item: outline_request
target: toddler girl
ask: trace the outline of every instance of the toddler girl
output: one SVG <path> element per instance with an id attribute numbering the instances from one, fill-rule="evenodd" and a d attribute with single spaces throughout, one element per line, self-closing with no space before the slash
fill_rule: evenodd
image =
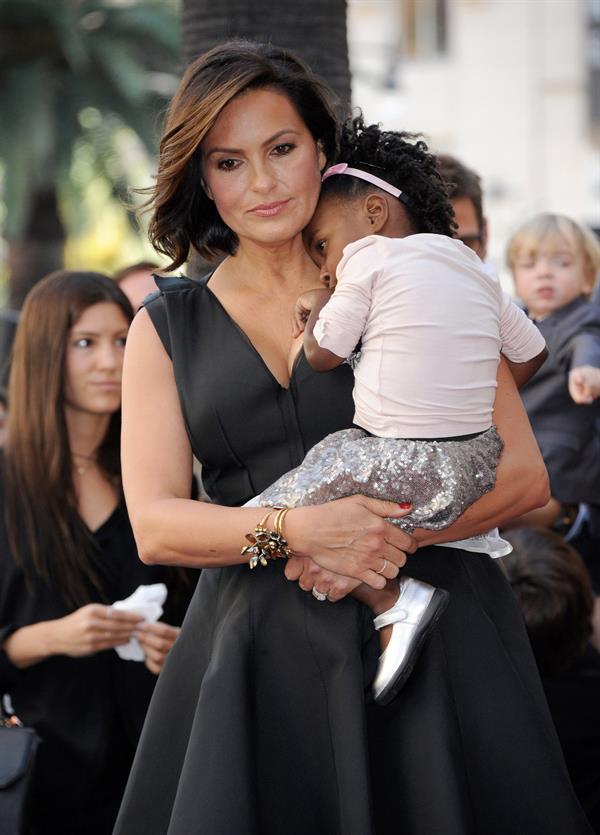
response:
<path id="1" fill-rule="evenodd" d="M 305 233 L 305 244 L 329 288 L 311 291 L 300 298 L 295 309 L 295 333 L 304 332 L 304 353 L 314 369 L 325 372 L 343 362 L 361 346 L 354 370 L 355 428 L 334 433 L 312 448 L 301 465 L 266 489 L 252 504 L 293 506 L 317 504 L 356 493 L 413 505 L 411 515 L 395 522 L 411 530 L 418 526 L 436 530 L 450 525 L 466 508 L 494 486 L 496 465 L 503 444 L 492 423 L 497 368 L 501 349 L 522 381 L 544 361 L 544 341 L 533 324 L 502 292 L 498 281 L 469 248 L 452 238 L 453 220 L 445 186 L 424 143 L 407 141 L 407 135 L 365 126 L 358 117 L 343 132 L 339 164 L 325 171 L 319 205 Z M 381 632 L 383 652 L 373 687 L 375 700 L 384 705 L 394 697 L 410 673 L 421 646 L 447 604 L 447 592 L 405 576 L 379 592 L 359 586 L 353 594 L 379 613 L 373 623 Z M 499 556 L 511 548 L 491 535 L 460 543 L 462 547 Z M 313 588 L 316 599 L 325 600 L 326 594 Z M 384 611 L 378 603 L 396 601 Z"/>

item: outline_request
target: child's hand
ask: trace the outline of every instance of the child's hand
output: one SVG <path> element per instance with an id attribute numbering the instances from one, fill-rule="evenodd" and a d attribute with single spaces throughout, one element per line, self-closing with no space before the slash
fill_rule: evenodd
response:
<path id="1" fill-rule="evenodd" d="M 331 295 L 331 291 L 325 288 L 323 289 L 316 289 L 308 291 L 300 296 L 295 305 L 293 315 L 292 332 L 293 338 L 297 337 L 304 332 L 305 326 L 312 311 L 316 306 L 320 310 L 329 299 Z"/>
<path id="2" fill-rule="evenodd" d="M 311 311 L 310 292 L 300 296 L 296 302 L 293 313 L 292 334 L 294 338 L 295 338 L 304 332 L 305 326 Z"/>
<path id="3" fill-rule="evenodd" d="M 600 396 L 600 369 L 587 365 L 575 368 L 570 371 L 568 378 L 568 386 L 570 395 L 575 403 L 580 404 L 590 404 Z"/>

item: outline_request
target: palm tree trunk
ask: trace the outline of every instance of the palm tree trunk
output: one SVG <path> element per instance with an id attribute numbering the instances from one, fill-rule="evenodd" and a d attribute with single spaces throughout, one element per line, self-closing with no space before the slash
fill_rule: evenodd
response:
<path id="1" fill-rule="evenodd" d="M 211 0 L 183 0 L 182 20 L 183 38 L 183 60 L 186 65 L 208 49 L 231 38 L 240 37 L 270 42 L 295 52 L 317 73 L 327 80 L 340 98 L 341 114 L 349 108 L 351 93 L 346 24 L 346 0 L 297 0 L 293 4 L 279 0 L 220 0 L 219 4 Z"/>
<path id="2" fill-rule="evenodd" d="M 29 219 L 25 227 L 23 235 L 18 239 L 9 241 L 8 259 L 10 272 L 9 307 L 15 310 L 20 309 L 29 290 L 45 275 L 62 267 L 65 242 L 65 229 L 59 213 L 56 191 L 52 186 L 36 191 L 32 198 Z"/>

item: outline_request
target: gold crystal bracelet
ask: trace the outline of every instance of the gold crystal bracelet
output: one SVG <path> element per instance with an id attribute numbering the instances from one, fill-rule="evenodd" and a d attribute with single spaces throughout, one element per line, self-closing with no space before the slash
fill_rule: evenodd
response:
<path id="1" fill-rule="evenodd" d="M 249 556 L 248 563 L 251 570 L 259 564 L 265 567 L 270 559 L 285 558 L 291 556 L 291 551 L 286 540 L 283 535 L 282 529 L 283 521 L 289 509 L 285 507 L 270 508 L 268 512 L 256 526 L 253 532 L 246 534 L 245 538 L 250 544 L 243 546 L 240 553 Z M 278 511 L 274 523 L 274 531 L 267 528 L 266 523 L 269 517 L 274 511 Z"/>

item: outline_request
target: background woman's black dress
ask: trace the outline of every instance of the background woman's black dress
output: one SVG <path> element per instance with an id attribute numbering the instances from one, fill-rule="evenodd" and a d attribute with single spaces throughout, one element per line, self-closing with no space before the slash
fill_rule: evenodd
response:
<path id="1" fill-rule="evenodd" d="M 468 835 L 574 835 L 590 831 L 569 782 L 523 625 L 509 586 L 496 565 L 487 557 L 449 549 L 427 548 L 408 560 L 407 573 L 451 591 L 451 603 L 404 690 L 387 709 L 372 704 L 369 688 L 378 658 L 378 643 L 368 611 L 350 598 L 335 604 L 321 603 L 285 579 L 280 562 L 252 572 L 245 566 L 204 570 L 178 639 L 156 688 L 116 828 L 117 835 Z M 207 490 L 217 503 L 239 506 L 301 460 L 307 450 L 328 433 L 352 425 L 352 371 L 345 365 L 327 374 L 314 374 L 301 354 L 287 391 L 278 385 L 242 331 L 231 320 L 205 282 L 167 278 L 147 309 L 172 359 L 186 425 L 195 454 L 203 463 Z"/>
<path id="2" fill-rule="evenodd" d="M 14 667 L 1 646 L 8 636 L 22 626 L 63 617 L 72 611 L 55 585 L 38 580 L 27 582 L 22 567 L 16 563 L 9 549 L 4 522 L 4 492 L 0 465 L 0 695 L 8 694 L 16 715 L 28 726 L 35 728 L 41 738 L 33 790 L 32 809 L 34 835 L 109 835 L 113 828 L 149 702 L 157 679 L 142 663 L 122 661 L 112 649 L 82 658 L 54 656 L 23 670 Z M 91 588 L 89 592 L 96 602 L 108 603 L 128 596 L 141 584 L 165 582 L 169 590 L 163 620 L 176 626 L 182 622 L 198 573 L 188 570 L 187 583 L 163 567 L 143 565 L 140 561 L 125 508 L 121 503 L 92 535 L 97 548 L 97 567 L 104 595 Z M 0 819 L 0 834 L 5 832 Z"/>

